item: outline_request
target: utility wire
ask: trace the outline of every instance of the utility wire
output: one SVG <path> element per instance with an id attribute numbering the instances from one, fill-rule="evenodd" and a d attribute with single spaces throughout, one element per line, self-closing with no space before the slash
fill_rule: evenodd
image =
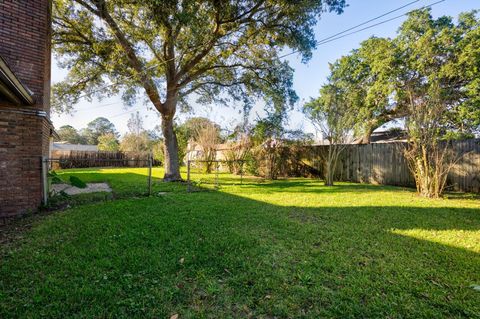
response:
<path id="1" fill-rule="evenodd" d="M 142 110 L 143 108 L 138 107 L 138 108 L 124 112 L 122 112 L 122 113 L 111 116 L 108 117 L 110 118 L 114 118 L 122 116 L 128 114 Z"/>
<path id="2" fill-rule="evenodd" d="M 326 41 L 322 41 L 318 44 L 320 45 L 328 43 L 339 39 L 365 30 L 388 22 L 395 20 L 404 16 L 412 12 L 413 11 L 411 11 L 404 14 L 393 17 L 378 23 L 369 26 L 350 33 L 344 34 Z M 422 9 L 427 8 L 445 1 L 447 0 L 441 0 L 426 6 L 419 8 Z M 418 10 L 420 9 L 415 9 Z"/>
<path id="3" fill-rule="evenodd" d="M 421 7 L 410 11 L 401 15 L 391 18 L 363 28 L 346 34 L 344 34 L 343 33 L 347 31 L 343 31 L 337 34 L 343 34 L 337 37 L 333 38 L 329 37 L 328 40 L 323 39 L 325 40 L 323 42 L 319 41 L 318 40 L 317 45 L 321 45 L 326 44 L 347 36 L 358 33 L 360 32 L 377 26 L 391 21 L 407 15 L 411 13 L 416 10 L 421 10 L 427 8 L 429 8 L 433 6 L 443 2 L 447 0 L 440 0 L 438 1 Z M 283 58 L 294 54 L 299 52 L 299 50 L 295 50 L 291 52 L 280 56 L 279 57 L 279 58 Z"/>
<path id="4" fill-rule="evenodd" d="M 416 0 L 408 3 L 378 16 L 330 36 L 317 41 L 316 44 L 321 45 L 329 43 L 345 37 L 351 35 L 361 32 L 366 30 L 400 18 L 407 15 L 416 10 L 420 10 L 432 7 L 447 0 L 440 0 L 435 2 L 407 12 L 405 13 L 357 30 L 347 33 L 347 32 L 355 29 L 359 27 L 379 19 L 413 4 L 421 0 Z M 101 91 L 112 86 L 119 85 L 116 83 L 111 83 L 89 93 L 80 96 L 79 99 L 89 96 L 93 94 Z M 162 61 L 145 69 L 147 71 L 155 68 L 175 59 L 176 58 L 172 58 L 167 60 Z M 117 102 L 97 106 L 79 111 L 94 109 L 101 107 L 113 105 L 117 104 L 121 104 L 123 102 Z M 131 113 L 138 111 L 138 109 L 120 113 L 111 117 L 116 117 Z M 291 52 L 278 57 L 283 58 L 294 54 L 299 52 L 299 50 L 295 50 Z M 127 79 L 133 78 L 136 75 L 130 75 Z"/>
<path id="5" fill-rule="evenodd" d="M 417 0 L 410 2 L 402 6 L 387 12 L 376 17 L 368 20 L 352 27 L 332 35 L 323 39 L 317 41 L 317 43 L 320 43 L 343 34 L 347 32 L 355 29 L 359 27 L 379 19 L 390 14 L 398 11 L 402 9 L 420 1 L 421 0 Z"/>
<path id="6" fill-rule="evenodd" d="M 77 110 L 74 111 L 78 112 L 87 111 L 101 108 L 114 105 L 123 104 L 123 102 L 121 101 L 119 102 L 114 102 L 105 104 L 101 104 L 86 108 Z"/>
<path id="7" fill-rule="evenodd" d="M 394 9 L 374 18 L 373 18 L 355 26 L 335 34 L 321 40 L 317 41 L 317 45 L 318 44 L 325 41 L 347 32 L 376 20 L 380 18 L 402 9 L 415 3 L 421 0 L 415 0 L 395 9 Z M 85 97 L 91 96 L 92 94 L 100 92 L 112 86 L 119 85 L 116 83 L 110 83 L 98 89 L 86 94 L 80 95 L 78 99 L 81 99 Z M 175 59 L 176 58 L 172 58 L 160 62 L 145 69 L 145 71 L 156 68 L 157 67 Z M 134 78 L 134 75 L 127 77 L 126 79 Z M 299 51 L 294 51 L 289 54 L 295 53 Z M 281 56 L 281 58 L 285 56 Z"/>
<path id="8" fill-rule="evenodd" d="M 83 98 L 91 96 L 92 94 L 100 92 L 108 88 L 119 84 L 117 83 L 110 83 L 98 89 L 93 91 L 79 96 L 78 99 L 78 100 Z M 153 65 L 144 69 L 144 71 L 147 71 L 158 67 L 170 61 L 172 61 L 176 58 L 175 57 L 160 62 Z M 136 74 L 132 74 L 131 76 L 125 77 L 125 79 L 129 79 L 133 78 Z"/>

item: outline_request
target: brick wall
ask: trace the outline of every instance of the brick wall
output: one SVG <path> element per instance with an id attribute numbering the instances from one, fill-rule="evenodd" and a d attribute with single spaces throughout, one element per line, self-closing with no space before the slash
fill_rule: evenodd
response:
<path id="1" fill-rule="evenodd" d="M 20 81 L 33 92 L 35 104 L 30 106 L 26 105 L 20 106 L 13 105 L 0 98 L 0 223 L 7 218 L 27 212 L 36 210 L 41 203 L 42 195 L 41 170 L 41 156 L 48 156 L 48 143 L 51 127 L 48 117 L 50 106 L 49 102 L 50 98 L 51 26 L 50 20 L 51 10 L 51 0 L 0 0 L 0 54 Z M 47 112 L 47 117 L 35 113 L 41 111 Z"/>

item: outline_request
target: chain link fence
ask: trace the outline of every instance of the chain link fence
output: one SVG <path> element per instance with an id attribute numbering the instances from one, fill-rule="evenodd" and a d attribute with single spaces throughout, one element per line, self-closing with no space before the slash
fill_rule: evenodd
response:
<path id="1" fill-rule="evenodd" d="M 61 198 L 68 198 L 74 195 L 81 195 L 95 193 L 111 193 L 111 195 L 117 197 L 152 196 L 152 172 L 154 161 L 152 155 L 148 154 L 146 158 L 77 158 L 54 158 L 42 157 L 42 166 L 43 204 L 49 207 L 52 203 L 61 202 Z M 129 168 L 134 171 L 131 173 L 122 173 L 122 177 L 112 178 L 109 172 L 113 173 L 120 168 Z M 107 182 L 115 183 L 115 185 L 111 185 Z M 85 169 L 91 167 L 91 171 Z M 141 187 L 142 183 L 145 187 Z"/>
<path id="2" fill-rule="evenodd" d="M 255 183 L 256 184 L 264 182 L 265 178 L 253 176 L 247 174 L 246 166 L 251 162 L 247 160 L 187 160 L 187 192 L 192 192 L 204 190 L 217 190 L 221 188 L 221 186 L 231 186 L 236 185 L 238 186 Z"/>

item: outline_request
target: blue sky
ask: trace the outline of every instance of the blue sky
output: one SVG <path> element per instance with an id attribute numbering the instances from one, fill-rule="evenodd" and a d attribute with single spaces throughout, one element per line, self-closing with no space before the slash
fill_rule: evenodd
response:
<path id="1" fill-rule="evenodd" d="M 320 46 L 313 53 L 312 59 L 305 64 L 301 63 L 300 59 L 297 55 L 292 55 L 286 58 L 295 71 L 294 78 L 294 87 L 300 99 L 296 108 L 289 113 L 289 127 L 293 129 L 300 129 L 306 132 L 315 133 L 314 129 L 298 110 L 302 103 L 317 95 L 320 87 L 325 81 L 329 73 L 328 64 L 358 47 L 359 43 L 371 36 L 386 37 L 394 37 L 397 29 L 406 18 L 403 17 L 392 21 Z M 149 110 L 140 102 L 136 105 L 128 108 L 122 105 L 119 97 L 112 98 L 94 102 L 83 101 L 77 105 L 73 114 L 52 114 L 52 120 L 56 127 L 68 124 L 78 129 L 85 127 L 87 123 L 99 116 L 107 117 L 114 123 L 118 131 L 123 134 L 127 129 L 126 125 L 131 113 L 139 110 L 147 129 L 152 129 L 161 122 L 156 111 Z M 315 28 L 317 40 L 325 38 L 413 1 L 411 0 L 393 1 L 381 0 L 347 0 L 348 6 L 343 14 L 325 13 Z M 230 128 L 241 121 L 242 115 L 237 109 L 215 106 L 194 105 L 194 113 L 177 115 L 180 121 L 192 116 L 205 116 L 218 123 L 225 128 Z M 480 0 L 447 0 L 432 7 L 432 13 L 435 17 L 446 15 L 457 17 L 460 12 L 480 9 Z M 371 23 L 376 23 L 437 1 L 433 0 L 421 0 L 401 10 Z M 54 59 L 52 67 L 52 81 L 59 82 L 67 72 L 58 68 Z M 250 115 L 251 120 L 263 115 L 263 105 L 259 103 L 255 106 Z"/>

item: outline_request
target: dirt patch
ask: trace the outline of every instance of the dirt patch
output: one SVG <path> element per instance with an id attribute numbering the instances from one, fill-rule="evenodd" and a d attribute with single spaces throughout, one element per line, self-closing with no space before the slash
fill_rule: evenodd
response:
<path id="1" fill-rule="evenodd" d="M 69 195 L 73 195 L 89 193 L 104 192 L 112 193 L 112 189 L 110 187 L 107 183 L 87 183 L 87 187 L 85 188 L 80 188 L 66 184 L 54 184 L 51 186 L 51 190 L 56 193 L 59 193 L 63 191 L 65 193 Z"/>
<path id="2" fill-rule="evenodd" d="M 288 217 L 297 221 L 303 224 L 308 223 L 324 223 L 326 222 L 326 218 L 325 216 L 321 216 L 308 212 L 307 212 L 300 210 L 294 210 L 289 213 Z"/>

